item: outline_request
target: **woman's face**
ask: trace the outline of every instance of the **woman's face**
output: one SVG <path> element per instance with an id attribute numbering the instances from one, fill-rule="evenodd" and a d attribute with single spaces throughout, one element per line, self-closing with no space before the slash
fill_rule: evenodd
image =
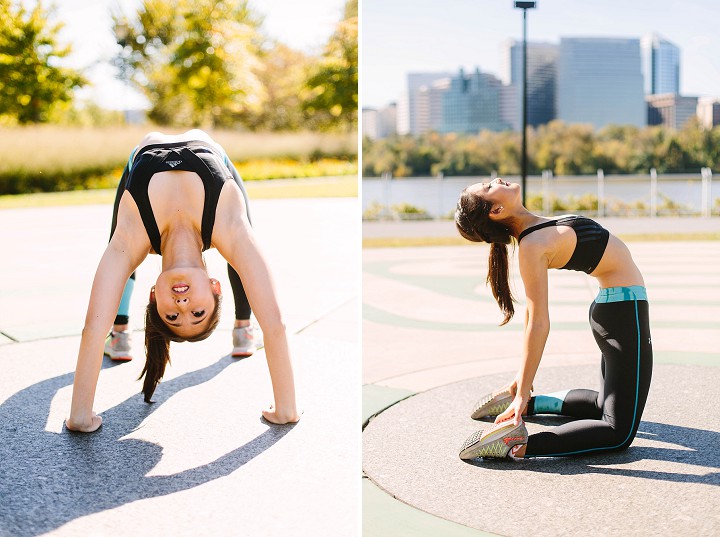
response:
<path id="1" fill-rule="evenodd" d="M 214 295 L 220 295 L 220 286 L 218 280 L 210 279 L 205 270 L 197 268 L 184 268 L 165 271 L 160 274 L 153 289 L 159 315 L 174 333 L 182 337 L 191 337 L 203 331 L 209 322 L 210 315 L 214 310 L 216 306 Z"/>
<path id="2" fill-rule="evenodd" d="M 472 185 L 467 189 L 474 194 L 479 196 L 493 204 L 493 207 L 500 205 L 505 206 L 510 206 L 519 200 L 520 194 L 520 185 L 516 183 L 511 183 L 499 178 L 497 178 L 489 182 L 477 183 Z"/>

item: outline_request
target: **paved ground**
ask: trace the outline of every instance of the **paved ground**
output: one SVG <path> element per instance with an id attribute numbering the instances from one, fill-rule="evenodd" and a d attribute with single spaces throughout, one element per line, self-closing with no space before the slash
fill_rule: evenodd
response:
<path id="1" fill-rule="evenodd" d="M 650 396 L 636 442 L 626 453 L 613 457 L 521 461 L 517 464 L 462 463 L 456 455 L 465 437 L 483 425 L 468 418 L 474 400 L 512 378 L 517 368 L 521 346 L 523 292 L 515 264 L 512 271 L 519 315 L 508 325 L 499 329 L 501 315 L 485 283 L 487 246 L 364 249 L 363 254 L 363 416 L 363 459 L 364 532 L 366 536 L 481 535 L 485 533 L 505 535 L 664 535 L 669 533 L 711 535 L 720 533 L 720 517 L 708 506 L 720 503 L 720 456 L 713 447 L 720 439 L 720 419 L 705 406 L 720 377 L 720 241 L 676 242 L 630 242 L 630 248 L 646 279 L 651 306 L 651 323 L 656 366 Z M 570 271 L 552 271 L 549 279 L 552 329 L 535 386 L 537 393 L 578 386 L 596 387 L 599 373 L 598 352 L 587 323 L 587 310 L 598 288 L 590 276 Z M 719 231 L 720 220 L 687 223 L 687 228 L 658 220 L 654 223 L 629 222 L 608 228 L 620 234 L 641 226 L 670 232 Z M 383 236 L 428 236 L 426 230 L 404 229 L 401 235 L 387 227 Z M 531 432 L 558 422 L 537 420 L 529 425 Z M 511 500 L 507 492 L 520 485 L 523 493 Z M 506 505 L 511 501 L 518 506 L 510 510 Z"/>
<path id="2" fill-rule="evenodd" d="M 101 206 L 0 210 L 0 247 L 6 254 L 0 266 L 0 367 L 0 537 L 46 535 L 210 535 L 358 535 L 360 490 L 356 477 L 360 468 L 359 436 L 354 425 L 360 418 L 359 354 L 358 337 L 359 254 L 358 201 L 351 199 L 256 201 L 252 206 L 255 225 L 276 278 L 291 338 L 300 402 L 306 414 L 296 426 L 272 426 L 260 420 L 260 411 L 270 400 L 271 390 L 263 351 L 241 361 L 227 357 L 231 347 L 232 303 L 224 263 L 214 250 L 205 254 L 211 274 L 220 279 L 228 296 L 219 329 L 206 342 L 172 345 L 172 364 L 157 390 L 154 406 L 143 404 L 137 379 L 142 367 L 142 312 L 149 289 L 159 272 L 160 259 L 153 255 L 139 268 L 131 312 L 137 358 L 128 364 L 114 365 L 106 360 L 100 378 L 95 407 L 105 419 L 102 429 L 94 435 L 69 434 L 61 425 L 69 407 L 73 371 L 92 278 L 107 239 L 111 207 Z"/>

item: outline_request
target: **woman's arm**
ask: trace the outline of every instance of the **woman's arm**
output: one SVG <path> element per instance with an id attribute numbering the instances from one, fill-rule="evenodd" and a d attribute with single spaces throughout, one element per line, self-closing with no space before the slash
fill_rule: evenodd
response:
<path id="1" fill-rule="evenodd" d="M 279 307 L 275 286 L 267 263 L 258 245 L 254 232 L 247 219 L 244 200 L 238 187 L 232 182 L 227 182 L 221 195 L 213 238 L 213 244 L 219 252 L 238 273 L 242 281 L 252 308 L 257 318 L 263 333 L 266 356 L 273 388 L 274 405 L 263 412 L 263 416 L 269 421 L 280 424 L 298 421 L 300 416 L 296 406 L 294 378 L 285 327 Z"/>
<path id="2" fill-rule="evenodd" d="M 143 259 L 132 260 L 128 253 L 131 249 L 120 233 L 116 233 L 108 245 L 100 261 L 93 283 L 85 323 L 82 334 L 74 381 L 70 415 L 66 420 L 67 428 L 74 431 L 91 432 L 100 427 L 103 420 L 92 411 L 97 383 L 102 362 L 104 342 L 114 320 L 122 295 L 126 281 Z"/>
<path id="3" fill-rule="evenodd" d="M 520 272 L 525 288 L 527 306 L 526 309 L 522 364 L 516 377 L 517 389 L 513 402 L 508 409 L 497 417 L 496 422 L 512 418 L 516 424 L 520 422 L 522 413 L 529 401 L 532 383 L 540 363 L 549 332 L 550 326 L 548 307 L 548 260 L 544 245 L 528 241 L 519 250 Z"/>

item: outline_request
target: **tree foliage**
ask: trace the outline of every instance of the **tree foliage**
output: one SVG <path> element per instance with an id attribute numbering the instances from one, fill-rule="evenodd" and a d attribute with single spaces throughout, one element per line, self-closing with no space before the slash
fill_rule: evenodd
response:
<path id="1" fill-rule="evenodd" d="M 549 169 L 556 175 L 591 174 L 602 168 L 605 173 L 646 173 L 653 167 L 660 173 L 698 172 L 702 166 L 720 170 L 720 127 L 704 131 L 696 121 L 691 121 L 680 131 L 659 127 L 609 126 L 597 132 L 590 126 L 553 121 L 534 130 L 529 130 L 528 145 L 528 165 L 530 174 L 537 174 Z M 520 133 L 483 131 L 476 136 L 431 133 L 418 137 L 405 136 L 373 141 L 367 138 L 363 141 L 363 175 L 374 177 L 388 172 L 397 177 L 438 175 L 454 176 L 489 175 L 494 171 L 501 175 L 520 174 Z"/>
<path id="2" fill-rule="evenodd" d="M 57 60 L 68 55 L 72 49 L 68 46 L 62 46 L 58 43 L 57 36 L 62 24 L 49 24 L 48 19 L 50 13 L 39 0 L 31 10 L 27 10 L 20 2 L 12 2 L 8 0 L 0 0 L 0 115 L 22 124 L 48 121 L 53 108 L 59 103 L 69 102 L 72 98 L 74 89 L 83 85 L 85 81 L 77 71 L 57 66 Z"/>
<path id="3" fill-rule="evenodd" d="M 114 31 L 122 50 L 116 61 L 124 78 L 136 84 L 148 97 L 152 106 L 148 116 L 159 124 L 214 127 L 231 125 L 258 112 L 266 100 L 264 89 L 257 73 L 260 67 L 259 55 L 263 40 L 259 32 L 261 20 L 249 7 L 247 1 L 214 0 L 144 0 L 135 19 L 114 18 Z"/>
<path id="4" fill-rule="evenodd" d="M 335 128 L 349 128 L 357 125 L 358 92 L 358 13 L 357 0 L 348 0 L 345 6 L 344 19 L 338 23 L 335 32 L 327 43 L 323 58 L 309 78 L 306 84 L 307 95 L 304 105 L 305 110 L 314 125 L 320 128 L 330 129 Z"/>

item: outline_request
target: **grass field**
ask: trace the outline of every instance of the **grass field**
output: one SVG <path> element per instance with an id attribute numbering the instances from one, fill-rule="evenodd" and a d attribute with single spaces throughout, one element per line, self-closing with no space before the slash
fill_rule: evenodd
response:
<path id="1" fill-rule="evenodd" d="M 14 193 L 97 188 L 108 188 L 115 184 L 132 149 L 153 126 L 131 126 L 120 128 L 88 128 L 45 125 L 0 129 L 0 193 Z M 246 180 L 303 177 L 357 175 L 357 133 L 333 134 L 305 132 L 293 133 L 256 133 L 225 131 L 210 131 L 211 136 L 221 144 Z M 173 135 L 183 131 L 162 130 Z"/>

